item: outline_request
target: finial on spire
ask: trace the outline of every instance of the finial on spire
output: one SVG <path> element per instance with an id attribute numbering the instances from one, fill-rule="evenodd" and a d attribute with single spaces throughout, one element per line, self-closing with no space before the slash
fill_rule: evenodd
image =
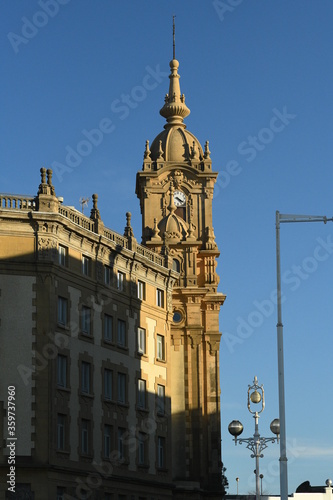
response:
<path id="1" fill-rule="evenodd" d="M 186 124 L 183 124 L 183 119 L 190 114 L 190 111 L 185 104 L 185 96 L 180 91 L 179 78 L 181 77 L 178 73 L 179 62 L 175 58 L 175 16 L 173 16 L 173 58 L 169 64 L 172 73 L 169 76 L 170 81 L 169 92 L 165 97 L 164 105 L 160 111 L 161 115 L 166 118 L 167 124 L 163 127 L 168 128 L 172 126 L 176 126 L 186 128 Z"/>
<path id="2" fill-rule="evenodd" d="M 173 59 L 175 59 L 175 17 L 177 16 L 173 15 Z"/>

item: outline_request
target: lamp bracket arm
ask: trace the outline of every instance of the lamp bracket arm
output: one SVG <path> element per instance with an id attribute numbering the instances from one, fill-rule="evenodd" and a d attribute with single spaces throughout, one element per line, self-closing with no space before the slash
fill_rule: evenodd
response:
<path id="1" fill-rule="evenodd" d="M 287 214 L 282 214 L 278 213 L 278 220 L 280 223 L 301 222 L 324 222 L 325 224 L 329 221 L 333 221 L 333 217 L 331 218 L 326 217 L 328 216 L 307 215 Z"/>

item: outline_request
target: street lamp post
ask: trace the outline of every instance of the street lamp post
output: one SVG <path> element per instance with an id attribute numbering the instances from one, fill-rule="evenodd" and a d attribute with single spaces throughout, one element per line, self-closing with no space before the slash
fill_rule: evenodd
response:
<path id="1" fill-rule="evenodd" d="M 277 274 L 277 339 L 278 361 L 278 376 L 279 398 L 280 439 L 280 492 L 281 500 L 288 500 L 288 479 L 287 466 L 286 443 L 285 403 L 284 374 L 283 336 L 282 312 L 281 299 L 282 295 L 281 290 L 281 276 L 280 253 L 280 223 L 305 222 L 324 222 L 333 221 L 333 218 L 328 218 L 325 216 L 317 216 L 286 214 L 281 214 L 276 210 L 276 252 Z"/>
<path id="2" fill-rule="evenodd" d="M 263 385 L 259 386 L 257 378 L 255 375 L 253 385 L 248 385 L 248 409 L 255 419 L 255 429 L 253 437 L 239 439 L 238 437 L 243 431 L 243 425 L 238 420 L 234 420 L 229 424 L 228 429 L 231 435 L 234 436 L 235 445 L 245 443 L 247 443 L 247 448 L 252 451 L 251 458 L 256 458 L 256 467 L 255 471 L 256 477 L 256 500 L 260 500 L 260 485 L 259 462 L 259 458 L 263 457 L 262 451 L 267 447 L 267 442 L 272 442 L 279 441 L 280 425 L 278 418 L 273 420 L 270 425 L 270 430 L 277 436 L 266 438 L 260 436 L 258 427 L 259 415 L 265 408 L 264 392 Z M 251 403 L 255 405 L 261 403 L 261 410 L 255 410 L 252 409 Z"/>
<path id="3" fill-rule="evenodd" d="M 261 486 L 261 497 L 263 492 L 263 486 L 262 488 L 263 484 L 263 479 L 264 475 L 262 474 L 260 474 Z"/>

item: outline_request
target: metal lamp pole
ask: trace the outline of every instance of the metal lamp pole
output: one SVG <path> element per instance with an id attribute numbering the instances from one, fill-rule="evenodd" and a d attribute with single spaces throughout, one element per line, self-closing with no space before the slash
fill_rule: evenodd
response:
<path id="1" fill-rule="evenodd" d="M 252 451 L 251 458 L 256 458 L 256 467 L 255 471 L 256 477 L 256 500 L 260 500 L 260 485 L 259 462 L 259 458 L 263 457 L 262 451 L 267 447 L 267 442 L 272 442 L 279 441 L 280 425 L 279 420 L 275 419 L 271 422 L 270 427 L 271 431 L 277 436 L 266 438 L 260 436 L 258 427 L 259 415 L 265 408 L 264 392 L 263 385 L 259 386 L 257 378 L 255 375 L 253 385 L 248 385 L 248 409 L 255 419 L 255 430 L 252 438 L 244 438 L 238 439 L 238 437 L 243 431 L 243 425 L 236 419 L 229 424 L 228 429 L 231 435 L 234 436 L 235 445 L 245 443 L 247 443 L 247 448 Z M 261 403 L 261 409 L 256 411 L 252 410 L 251 403 L 255 405 Z"/>
<path id="2" fill-rule="evenodd" d="M 280 439 L 280 490 L 281 500 L 287 500 L 288 496 L 288 481 L 287 466 L 286 443 L 285 403 L 284 374 L 283 336 L 282 312 L 281 299 L 281 277 L 280 254 L 280 223 L 305 222 L 324 222 L 333 221 L 333 218 L 328 218 L 325 216 L 317 216 L 286 214 L 281 214 L 276 210 L 276 252 L 277 274 L 277 339 L 278 361 L 278 376 L 279 398 Z"/>

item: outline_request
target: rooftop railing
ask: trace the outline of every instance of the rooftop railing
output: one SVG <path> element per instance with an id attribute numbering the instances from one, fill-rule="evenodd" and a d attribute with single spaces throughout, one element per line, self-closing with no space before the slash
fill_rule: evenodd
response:
<path id="1" fill-rule="evenodd" d="M 37 201 L 36 197 L 30 196 L 0 194 L 0 209 L 21 210 L 28 210 L 37 211 Z M 89 231 L 94 232 L 94 221 L 77 210 L 73 208 L 61 205 L 59 205 L 59 214 L 65 217 L 81 227 Z M 135 251 L 140 255 L 146 258 L 150 261 L 163 267 L 165 267 L 164 257 L 156 253 L 141 245 L 137 244 Z M 104 228 L 103 232 L 103 236 L 123 248 L 129 249 L 129 243 L 128 238 L 108 228 Z"/>
<path id="2" fill-rule="evenodd" d="M 59 213 L 81 227 L 90 231 L 94 231 L 94 221 L 92 220 L 88 217 L 76 210 L 66 206 L 59 205 Z"/>
<path id="3" fill-rule="evenodd" d="M 28 210 L 36 210 L 36 198 L 31 196 L 18 195 L 14 195 L 0 194 L 0 209 L 5 209 Z"/>
<path id="4" fill-rule="evenodd" d="M 112 241 L 118 245 L 124 248 L 128 248 L 129 247 L 128 242 L 128 238 L 124 236 L 123 236 L 116 232 L 107 228 L 105 228 L 103 234 L 106 238 Z"/>

